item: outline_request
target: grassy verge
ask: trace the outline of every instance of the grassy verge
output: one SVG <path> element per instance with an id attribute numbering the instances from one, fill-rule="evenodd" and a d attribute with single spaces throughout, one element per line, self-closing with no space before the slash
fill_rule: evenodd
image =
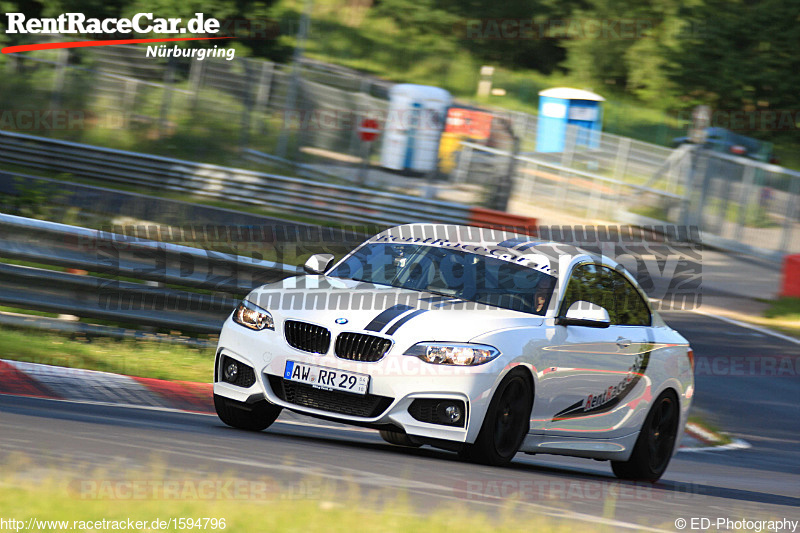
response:
<path id="1" fill-rule="evenodd" d="M 359 500 L 348 503 L 317 499 L 253 501 L 249 498 L 211 501 L 192 499 L 173 500 L 97 499 L 85 500 L 73 493 L 70 484 L 55 479 L 37 483 L 7 484 L 0 486 L 0 516 L 22 520 L 36 519 L 39 527 L 31 530 L 46 532 L 67 530 L 80 531 L 94 531 L 94 527 L 81 527 L 80 521 L 93 521 L 147 522 L 146 531 L 180 531 L 188 528 L 178 528 L 174 522 L 163 528 L 153 528 L 151 524 L 156 520 L 168 521 L 181 518 L 208 524 L 207 530 L 242 532 L 280 532 L 329 533 L 359 531 L 402 532 L 427 531 L 513 532 L 529 529 L 531 519 L 535 519 L 537 531 L 545 533 L 568 532 L 575 526 L 566 521 L 539 516 L 515 516 L 505 511 L 499 519 L 455 504 L 426 515 L 416 514 L 409 504 L 395 500 L 372 509 Z M 580 529 L 587 532 L 608 531 L 602 527 L 581 522 Z M 69 527 L 62 527 L 42 521 L 68 521 Z"/>
<path id="2" fill-rule="evenodd" d="M 691 415 L 688 419 L 688 424 L 693 424 L 700 427 L 708 432 L 713 434 L 716 438 L 716 445 L 722 445 L 729 444 L 734 441 L 731 437 L 721 431 L 720 428 L 703 417 L 698 415 Z"/>
<path id="3" fill-rule="evenodd" d="M 79 368 L 152 378 L 201 382 L 212 382 L 214 349 L 204 349 L 162 342 L 125 339 L 89 338 L 32 330 L 23 330 L 0 326 L 0 344 L 3 348 L 2 358 L 6 359 L 75 368 Z"/>
<path id="4" fill-rule="evenodd" d="M 800 298 L 792 297 L 782 297 L 776 300 L 766 302 L 770 305 L 764 313 L 764 317 L 757 317 L 757 323 L 770 327 L 800 339 Z"/>
<path id="5" fill-rule="evenodd" d="M 800 339 L 800 319 L 789 316 L 780 315 L 772 317 L 766 316 L 760 316 L 753 314 L 746 314 L 719 308 L 714 308 L 713 313 L 743 322 L 767 328 L 794 338 Z M 759 300 L 766 303 L 772 304 L 772 301 L 764 300 Z"/>
<path id="6" fill-rule="evenodd" d="M 800 298 L 794 297 L 783 297 L 770 302 L 770 307 L 764 313 L 765 317 L 770 318 L 797 322 L 800 327 Z"/>

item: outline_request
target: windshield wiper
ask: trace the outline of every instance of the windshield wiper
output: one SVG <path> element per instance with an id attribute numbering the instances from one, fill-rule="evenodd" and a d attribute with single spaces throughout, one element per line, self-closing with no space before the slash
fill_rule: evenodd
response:
<path id="1" fill-rule="evenodd" d="M 458 297 L 456 292 L 448 293 L 444 292 L 440 290 L 436 290 L 427 288 L 423 289 L 421 289 L 421 292 L 426 292 L 434 294 L 451 298 L 460 299 L 464 299 L 460 297 Z"/>

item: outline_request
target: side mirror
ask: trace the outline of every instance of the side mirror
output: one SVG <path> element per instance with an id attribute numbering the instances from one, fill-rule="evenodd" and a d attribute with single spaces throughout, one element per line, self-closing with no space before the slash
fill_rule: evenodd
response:
<path id="1" fill-rule="evenodd" d="M 305 272 L 309 274 L 323 274 L 331 265 L 334 259 L 334 254 L 316 254 L 309 257 L 309 258 L 304 265 Z"/>
<path id="2" fill-rule="evenodd" d="M 608 328 L 610 325 L 610 317 L 608 311 L 604 308 L 598 305 L 585 301 L 576 301 L 568 309 L 565 316 L 556 317 L 556 325 L 569 326 L 579 326 L 599 328 Z"/>

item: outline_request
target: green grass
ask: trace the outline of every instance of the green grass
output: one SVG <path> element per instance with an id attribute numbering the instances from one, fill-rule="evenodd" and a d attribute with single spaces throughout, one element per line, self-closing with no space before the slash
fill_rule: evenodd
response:
<path id="1" fill-rule="evenodd" d="M 31 310 L 24 309 L 4 306 L 0 306 L 0 312 L 10 313 L 23 314 L 34 316 L 44 317 L 51 318 L 55 318 L 59 315 L 57 313 L 53 313 L 41 311 Z"/>
<path id="2" fill-rule="evenodd" d="M 657 220 L 668 221 L 669 219 L 668 215 L 667 210 L 661 207 L 653 206 L 648 206 L 645 205 L 641 206 L 637 206 L 629 208 L 629 212 Z"/>
<path id="3" fill-rule="evenodd" d="M 248 495 L 207 500 L 189 497 L 161 499 L 112 498 L 90 488 L 91 483 L 110 487 L 125 486 L 141 479 L 141 485 L 161 485 L 155 482 L 162 479 L 151 473 L 128 473 L 123 479 L 108 479 L 108 474 L 100 471 L 70 477 L 66 476 L 45 475 L 43 480 L 31 481 L 12 474 L 20 467 L 18 463 L 13 468 L 3 465 L 6 473 L 0 478 L 0 518 L 69 521 L 69 530 L 86 531 L 95 529 L 75 527 L 74 521 L 104 520 L 111 521 L 146 521 L 149 527 L 154 519 L 169 520 L 173 518 L 206 519 L 224 520 L 224 528 L 189 529 L 193 531 L 267 532 L 344 533 L 367 531 L 390 533 L 468 531 L 473 532 L 510 533 L 527 530 L 535 521 L 537 533 L 556 533 L 572 531 L 577 524 L 544 516 L 515 512 L 513 503 L 509 502 L 493 517 L 464 505 L 452 503 L 425 514 L 415 510 L 404 495 L 382 496 L 382 502 L 372 502 L 372 495 L 360 495 L 357 486 L 335 494 L 312 495 L 306 498 L 286 498 L 284 493 L 273 491 L 281 485 L 270 478 L 260 478 L 261 484 L 271 489 L 262 497 Z M 181 472 L 175 480 L 183 487 L 202 487 L 203 479 L 195 474 Z M 610 530 L 587 522 L 579 522 L 580 529 L 589 533 Z M 238 477 L 220 477 L 219 483 L 237 487 L 245 481 Z M 45 532 L 65 530 L 44 525 L 33 530 Z M 170 525 L 161 531 L 178 531 L 182 529 Z M 163 477 L 164 485 L 176 477 Z"/>
<path id="4" fill-rule="evenodd" d="M 3 348 L 2 358 L 6 359 L 74 368 L 78 368 L 160 379 L 202 382 L 212 382 L 214 348 L 204 349 L 164 342 L 124 339 L 92 338 L 47 332 L 38 330 L 24 330 L 0 326 L 0 344 Z"/>
<path id="5" fill-rule="evenodd" d="M 792 337 L 800 339 L 800 298 L 794 298 L 782 297 L 776 300 L 762 299 L 756 300 L 767 305 L 763 312 L 763 316 L 738 313 L 730 313 L 730 317 L 774 330 Z"/>
<path id="6" fill-rule="evenodd" d="M 722 432 L 720 428 L 715 424 L 703 417 L 695 414 L 696 415 L 689 415 L 688 422 L 699 426 L 712 433 L 716 436 L 718 445 L 724 445 L 733 442 L 732 438 L 726 434 Z"/>
<path id="7" fill-rule="evenodd" d="M 777 300 L 770 302 L 770 308 L 765 313 L 766 317 L 793 321 L 797 321 L 800 326 L 800 298 L 796 297 L 782 297 Z"/>

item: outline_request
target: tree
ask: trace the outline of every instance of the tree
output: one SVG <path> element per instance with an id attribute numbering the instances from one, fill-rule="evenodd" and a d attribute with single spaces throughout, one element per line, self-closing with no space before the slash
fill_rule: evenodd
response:
<path id="1" fill-rule="evenodd" d="M 684 15 L 692 24 L 693 31 L 669 55 L 670 64 L 669 77 L 681 89 L 686 106 L 704 102 L 719 110 L 798 109 L 800 98 L 797 88 L 800 81 L 800 55 L 796 52 L 800 38 L 800 1 L 766 0 L 762 2 L 707 0 L 700 8 Z"/>

